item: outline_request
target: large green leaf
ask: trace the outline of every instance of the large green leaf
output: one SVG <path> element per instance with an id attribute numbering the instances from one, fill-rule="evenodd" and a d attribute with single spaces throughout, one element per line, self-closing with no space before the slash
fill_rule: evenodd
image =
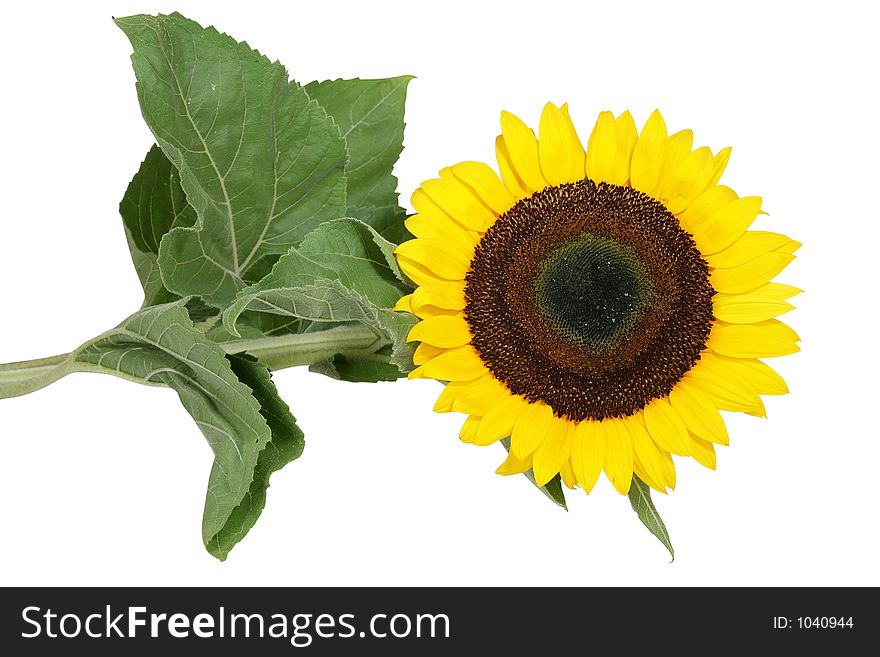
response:
<path id="1" fill-rule="evenodd" d="M 241 382 L 233 371 L 223 349 L 194 328 L 182 301 L 145 309 L 128 318 L 118 327 L 84 345 L 72 355 L 76 363 L 87 367 L 75 367 L 113 374 L 144 383 L 163 384 L 173 388 L 209 443 L 215 457 L 209 480 L 204 512 L 202 533 L 205 545 L 210 546 L 225 528 L 233 512 L 250 492 L 259 453 L 271 439 L 270 428 L 260 412 L 261 406 L 248 387 Z"/>
<path id="2" fill-rule="evenodd" d="M 390 343 L 390 352 L 384 361 L 393 364 L 403 373 L 412 368 L 411 347 L 406 344 L 406 335 L 416 319 L 407 314 L 394 312 L 390 308 L 411 288 L 397 268 L 392 251 L 393 246 L 368 225 L 353 219 L 343 219 L 324 223 L 276 263 L 273 269 L 263 280 L 240 292 L 224 314 L 224 325 L 229 333 L 236 334 L 239 317 L 246 310 L 298 318 L 310 322 L 331 323 L 352 323 L 371 328 L 378 339 L 366 354 L 361 346 L 355 354 L 342 354 L 351 359 L 361 359 Z M 333 375 L 328 363 L 317 370 Z M 351 380 L 367 380 L 359 371 Z M 378 372 L 371 372 L 368 377 L 381 378 Z"/>
<path id="3" fill-rule="evenodd" d="M 269 475 L 302 453 L 303 437 L 285 403 L 278 397 L 266 367 L 245 356 L 227 356 L 224 347 L 209 339 L 193 325 L 186 307 L 186 298 L 175 302 L 148 307 L 134 314 L 117 327 L 91 340 L 69 354 L 26 364 L 26 369 L 13 364 L 0 367 L 0 398 L 28 394 L 74 372 L 93 372 L 113 375 L 142 384 L 173 388 L 207 440 L 214 454 L 214 462 L 209 478 L 202 529 L 204 543 L 211 553 L 222 560 L 253 525 L 263 508 Z"/>
<path id="4" fill-rule="evenodd" d="M 145 293 L 144 307 L 174 301 L 177 297 L 166 289 L 161 279 L 158 264 L 159 246 L 164 235 L 176 226 L 191 227 L 196 221 L 195 211 L 189 204 L 180 183 L 179 173 L 155 144 L 149 151 L 129 185 L 119 207 L 134 264 Z"/>
<path id="5" fill-rule="evenodd" d="M 254 525 L 265 505 L 270 476 L 303 453 L 304 437 L 287 405 L 280 397 L 273 383 L 268 368 L 246 355 L 230 355 L 229 360 L 234 374 L 253 391 L 254 396 L 260 405 L 260 412 L 271 430 L 271 439 L 260 452 L 249 492 L 232 513 L 222 528 L 205 547 L 220 560 L 224 560 L 233 546 L 241 540 Z"/>
<path id="6" fill-rule="evenodd" d="M 296 82 L 289 82 L 285 68 L 212 28 L 204 28 L 176 13 L 169 16 L 135 16 L 116 20 L 133 45 L 132 59 L 142 113 L 163 152 L 179 171 L 181 185 L 198 218 L 192 227 L 174 226 L 161 240 L 158 262 L 166 288 L 179 295 L 198 295 L 217 307 L 225 307 L 238 291 L 260 278 L 266 269 L 266 259 L 286 252 L 322 221 L 345 215 L 345 143 L 332 119 Z"/>
<path id="7" fill-rule="evenodd" d="M 674 550 L 667 529 L 652 500 L 649 486 L 634 474 L 632 482 L 628 495 L 631 505 L 640 520 L 645 526 L 667 549 L 674 561 Z"/>
<path id="8" fill-rule="evenodd" d="M 411 75 L 392 78 L 371 80 L 354 79 L 313 82 L 304 87 L 310 96 L 316 99 L 334 119 L 347 143 L 350 159 L 346 170 L 348 181 L 348 216 L 355 217 L 374 227 L 378 232 L 391 241 L 398 243 L 410 238 L 403 224 L 406 212 L 398 206 L 397 181 L 391 171 L 403 148 L 404 125 L 404 111 L 407 88 Z"/>

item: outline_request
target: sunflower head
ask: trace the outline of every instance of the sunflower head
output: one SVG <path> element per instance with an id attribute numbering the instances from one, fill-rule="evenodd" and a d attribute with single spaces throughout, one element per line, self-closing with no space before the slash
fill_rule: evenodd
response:
<path id="1" fill-rule="evenodd" d="M 668 135 L 663 117 L 656 110 L 639 133 L 630 114 L 601 113 L 584 149 L 566 108 L 546 104 L 537 135 L 516 117 L 504 111 L 495 147 L 500 177 L 485 163 L 464 162 L 442 170 L 439 178 L 427 181 L 412 195 L 416 213 L 406 223 L 415 238 L 396 249 L 401 269 L 419 286 L 395 307 L 420 317 L 408 338 L 418 342 L 411 375 L 448 382 L 434 410 L 469 414 L 459 437 L 466 442 L 484 446 L 510 436 L 510 453 L 497 472 L 508 475 L 533 470 L 539 486 L 559 474 L 567 486 L 592 490 L 602 470 L 620 493 L 628 492 L 634 474 L 661 493 L 676 485 L 672 455 L 689 456 L 714 469 L 714 445 L 729 442 L 720 410 L 766 415 L 760 395 L 787 393 L 783 379 L 760 359 L 797 352 L 797 334 L 775 318 L 793 308 L 787 301 L 798 289 L 770 281 L 790 262 L 800 244 L 779 233 L 748 230 L 762 210 L 759 197 L 741 197 L 719 182 L 731 152 L 694 148 L 690 130 Z"/>

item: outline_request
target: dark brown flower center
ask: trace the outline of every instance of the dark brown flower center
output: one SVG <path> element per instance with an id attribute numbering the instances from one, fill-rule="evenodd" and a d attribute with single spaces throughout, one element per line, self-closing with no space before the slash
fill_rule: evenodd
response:
<path id="1" fill-rule="evenodd" d="M 513 392 L 533 401 L 545 401 L 558 416 L 576 420 L 631 416 L 655 398 L 666 397 L 682 376 L 694 366 L 706 344 L 713 318 L 709 269 L 691 237 L 661 203 L 631 188 L 585 180 L 548 188 L 521 201 L 499 218 L 479 242 L 467 278 L 465 315 L 473 334 L 473 345 L 491 372 Z"/>

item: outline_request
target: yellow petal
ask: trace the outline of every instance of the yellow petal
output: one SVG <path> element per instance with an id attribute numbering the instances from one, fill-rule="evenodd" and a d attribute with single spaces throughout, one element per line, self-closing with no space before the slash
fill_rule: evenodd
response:
<path id="1" fill-rule="evenodd" d="M 515 172 L 527 187 L 534 191 L 540 191 L 548 185 L 540 169 L 538 142 L 532 130 L 519 118 L 507 111 L 503 111 L 501 115 L 501 123 L 502 135 L 510 157 L 510 161 Z"/>
<path id="2" fill-rule="evenodd" d="M 749 380 L 760 394 L 769 395 L 778 395 L 787 394 L 789 390 L 787 385 L 782 377 L 768 365 L 759 360 L 746 359 L 742 359 L 738 361 L 742 367 L 740 372 L 743 377 Z"/>
<path id="3" fill-rule="evenodd" d="M 716 358 L 724 362 L 731 370 L 735 372 L 745 380 L 761 395 L 781 395 L 790 392 L 783 378 L 769 366 L 761 361 L 756 359 L 733 358 L 716 354 Z"/>
<path id="4" fill-rule="evenodd" d="M 794 309 L 794 306 L 786 302 L 763 296 L 756 289 L 751 292 L 743 294 L 716 294 L 713 298 L 713 308 L 715 316 L 719 319 L 729 323 L 742 324 L 758 322 L 773 318 Z"/>
<path id="5" fill-rule="evenodd" d="M 464 253 L 472 253 L 477 242 L 477 234 L 465 230 L 450 219 L 446 218 L 439 220 L 429 217 L 425 214 L 417 214 L 409 217 L 405 222 L 406 229 L 417 237 L 431 239 L 446 242 L 452 247 Z"/>
<path id="6" fill-rule="evenodd" d="M 572 453 L 571 460 L 575 475 L 583 490 L 588 493 L 593 489 L 604 466 L 605 460 L 605 431 L 600 428 L 600 423 L 590 420 L 585 420 L 577 424 L 572 441 Z"/>
<path id="7" fill-rule="evenodd" d="M 705 441 L 691 434 L 690 455 L 700 464 L 712 470 L 716 470 L 716 455 L 714 446 L 711 442 Z"/>
<path id="8" fill-rule="evenodd" d="M 713 159 L 713 171 L 708 184 L 707 187 L 715 186 L 719 181 L 728 163 L 731 153 L 731 147 L 726 147 L 719 152 Z"/>
<path id="9" fill-rule="evenodd" d="M 606 182 L 613 183 L 615 160 L 617 156 L 617 143 L 614 118 L 612 112 L 604 111 L 600 113 L 589 139 L 586 154 L 586 176 L 595 182 Z"/>
<path id="10" fill-rule="evenodd" d="M 726 248 L 742 236 L 761 211 L 761 197 L 743 197 L 729 202 L 704 220 L 688 222 L 688 228 L 692 233 L 697 244 L 703 254 L 713 254 Z"/>
<path id="11" fill-rule="evenodd" d="M 538 140 L 540 165 L 544 178 L 552 185 L 559 185 L 565 182 L 570 182 L 566 178 L 569 171 L 569 155 L 571 151 L 571 135 L 566 126 L 562 125 L 561 117 L 562 113 L 553 103 L 547 102 L 543 108 L 539 124 L 539 135 Z"/>
<path id="12" fill-rule="evenodd" d="M 408 333 L 407 342 L 419 341 L 443 348 L 452 348 L 462 346 L 471 342 L 471 335 L 469 326 L 460 313 L 456 315 L 439 315 L 425 319 L 417 323 Z"/>
<path id="13" fill-rule="evenodd" d="M 793 286 L 772 282 L 758 288 L 761 295 L 780 300 L 785 300 L 795 296 L 803 292 L 804 291 Z"/>
<path id="14" fill-rule="evenodd" d="M 554 420 L 553 410 L 543 402 L 534 402 L 528 404 L 514 425 L 511 435 L 511 452 L 515 453 L 519 458 L 523 458 L 534 451 L 544 440 Z"/>
<path id="15" fill-rule="evenodd" d="M 633 469 L 634 475 L 636 475 L 651 488 L 661 493 L 666 494 L 666 489 L 652 477 L 651 473 L 644 466 L 636 455 L 634 455 L 633 462 Z"/>
<path id="16" fill-rule="evenodd" d="M 451 382 L 445 386 L 434 407 L 434 412 L 448 412 L 452 411 L 481 416 L 485 415 L 502 397 L 509 396 L 507 389 L 490 374 L 471 381 Z"/>
<path id="17" fill-rule="evenodd" d="M 434 346 L 429 344 L 424 343 L 417 346 L 413 354 L 413 363 L 418 366 L 426 363 L 433 358 L 446 351 L 444 348 Z"/>
<path id="18" fill-rule="evenodd" d="M 629 419 L 622 421 L 622 425 L 628 433 L 633 446 L 633 463 L 636 473 L 650 486 L 660 492 L 665 494 L 666 488 L 669 484 L 666 480 L 667 470 L 663 463 L 663 456 L 648 434 L 639 422 Z"/>
<path id="19" fill-rule="evenodd" d="M 570 489 L 574 489 L 578 483 L 572 466 L 571 460 L 567 460 L 560 470 L 560 476 L 564 484 Z"/>
<path id="20" fill-rule="evenodd" d="M 458 348 L 447 350 L 424 364 L 416 368 L 409 373 L 409 378 L 432 378 L 444 381 L 470 381 L 485 375 L 488 371 L 477 353 L 469 344 Z"/>
<path id="21" fill-rule="evenodd" d="M 581 180 L 584 176 L 584 153 L 568 114 L 551 103 L 547 103 L 542 112 L 539 128 L 539 155 L 541 168 L 544 177 L 552 186 Z"/>
<path id="22" fill-rule="evenodd" d="M 569 115 L 569 111 L 568 104 L 566 103 L 561 106 L 561 112 L 565 115 L 570 132 L 573 146 L 573 156 L 571 162 L 571 169 L 570 176 L 572 181 L 581 180 L 586 176 L 586 154 L 579 136 Z"/>
<path id="23" fill-rule="evenodd" d="M 669 397 L 670 404 L 686 423 L 690 431 L 702 439 L 719 444 L 728 444 L 729 438 L 724 422 L 715 406 L 704 393 L 694 387 L 690 381 L 681 380 L 673 389 Z"/>
<path id="24" fill-rule="evenodd" d="M 612 174 L 612 183 L 625 186 L 629 180 L 632 155 L 638 136 L 637 128 L 630 112 L 625 110 L 615 121 L 616 154 Z"/>
<path id="25" fill-rule="evenodd" d="M 649 193 L 658 185 L 663 159 L 663 154 L 667 136 L 667 131 L 665 123 L 659 111 L 655 110 L 649 118 L 638 137 L 632 155 L 630 171 L 630 179 L 632 187 L 645 193 Z"/>
<path id="26" fill-rule="evenodd" d="M 418 263 L 430 270 L 438 277 L 451 281 L 464 280 L 470 266 L 470 262 L 473 256 L 473 251 L 465 252 L 442 240 L 421 238 L 404 242 L 396 248 L 395 253 L 398 258 Z"/>
<path id="27" fill-rule="evenodd" d="M 643 418 L 647 429 L 650 435 L 660 448 L 675 454 L 684 456 L 688 454 L 689 441 L 687 425 L 673 409 L 666 399 L 655 399 L 646 406 L 643 411 Z"/>
<path id="28" fill-rule="evenodd" d="M 488 445 L 511 435 L 512 431 L 518 420 L 529 404 L 520 397 L 508 394 L 498 397 L 497 402 L 490 407 L 483 416 L 483 421 L 474 442 L 479 445 Z"/>
<path id="29" fill-rule="evenodd" d="M 497 217 L 469 188 L 447 171 L 445 176 L 439 179 L 428 180 L 422 183 L 422 188 L 429 198 L 449 216 L 457 222 L 470 229 L 479 232 L 483 232 L 494 223 Z"/>
<path id="30" fill-rule="evenodd" d="M 496 158 L 503 182 L 513 197 L 518 200 L 530 196 L 533 192 L 522 180 L 515 170 L 506 144 L 502 136 L 496 137 Z"/>
<path id="31" fill-rule="evenodd" d="M 760 418 L 768 418 L 766 408 L 762 400 L 759 398 L 759 403 L 752 408 L 742 411 L 749 415 Z"/>
<path id="32" fill-rule="evenodd" d="M 416 236 L 439 239 L 445 238 L 449 229 L 456 228 L 465 234 L 461 238 L 466 237 L 470 242 L 477 243 L 479 233 L 474 227 L 465 225 L 455 217 L 451 216 L 430 197 L 422 186 L 412 194 L 411 200 L 417 214 L 408 217 L 404 222 L 408 230 Z"/>
<path id="33" fill-rule="evenodd" d="M 656 198 L 660 199 L 662 190 L 667 181 L 683 159 L 691 152 L 693 143 L 693 134 L 691 130 L 683 130 L 668 137 L 664 145 L 663 156 L 659 180 L 657 186 L 651 191 L 650 195 Z"/>
<path id="34" fill-rule="evenodd" d="M 753 290 L 765 284 L 778 274 L 796 257 L 792 254 L 776 252 L 770 252 L 762 255 L 740 266 L 726 269 L 716 269 L 711 272 L 710 282 L 716 291 L 731 294 L 739 294 Z"/>
<path id="35" fill-rule="evenodd" d="M 506 212 L 515 204 L 516 200 L 498 176 L 486 163 L 469 161 L 460 163 L 450 167 L 451 173 L 460 181 L 471 189 L 495 214 L 500 215 Z"/>
<path id="36" fill-rule="evenodd" d="M 547 484 L 560 471 L 571 456 L 571 443 L 574 430 L 574 424 L 566 420 L 555 418 L 544 440 L 536 449 L 533 455 L 533 469 L 537 487 L 541 487 Z"/>
<path id="37" fill-rule="evenodd" d="M 721 386 L 725 389 L 724 394 L 731 396 L 731 400 L 735 401 L 745 406 L 754 406 L 760 404 L 759 391 L 741 372 L 742 368 L 732 359 L 720 356 L 706 349 L 696 365 L 686 376 L 694 376 Z"/>
<path id="38" fill-rule="evenodd" d="M 617 419 L 606 419 L 598 424 L 599 430 L 605 432 L 605 459 L 604 468 L 606 475 L 617 491 L 623 494 L 627 494 L 630 488 L 633 474 L 633 447 L 631 438 L 622 425 L 621 421 Z"/>
<path id="39" fill-rule="evenodd" d="M 531 469 L 532 465 L 532 455 L 530 454 L 522 459 L 515 456 L 511 450 L 508 455 L 507 459 L 502 463 L 496 471 L 497 474 L 505 476 L 524 473 Z"/>
<path id="40" fill-rule="evenodd" d="M 462 190 L 466 193 L 465 197 L 468 209 L 472 212 L 476 212 L 482 221 L 489 221 L 486 229 L 493 224 L 499 215 L 487 201 L 482 193 L 456 175 L 456 170 L 464 169 L 463 177 L 468 177 L 467 172 L 473 169 L 468 165 L 477 165 L 478 169 L 482 175 L 477 179 L 485 185 L 490 184 L 493 178 L 508 200 L 512 198 L 500 179 L 488 166 L 484 164 L 485 170 L 479 168 L 480 163 L 472 162 L 445 167 L 440 170 L 440 179 L 452 188 L 458 190 L 456 194 L 461 194 Z M 479 207 L 469 205 L 473 202 L 479 203 Z M 497 192 L 497 188 L 489 187 L 493 192 Z M 486 169 L 492 178 L 485 176 Z"/>
<path id="41" fill-rule="evenodd" d="M 439 413 L 453 412 L 453 404 L 455 397 L 455 390 L 450 390 L 451 383 L 444 386 L 433 407 L 433 411 Z M 456 382 L 455 385 L 460 386 L 465 385 L 470 382 Z M 478 413 L 475 415 L 482 415 Z"/>
<path id="42" fill-rule="evenodd" d="M 402 297 L 396 302 L 393 308 L 394 311 L 406 312 L 413 313 L 411 302 L 412 300 L 413 294 L 409 294 Z"/>
<path id="43" fill-rule="evenodd" d="M 453 314 L 461 311 L 465 308 L 464 285 L 459 282 L 451 282 L 447 284 L 426 285 L 418 287 L 412 295 L 409 303 L 413 313 L 421 317 L 426 317 L 441 314 Z"/>
<path id="44" fill-rule="evenodd" d="M 732 201 L 738 198 L 735 192 L 727 186 L 715 186 L 709 188 L 701 194 L 678 216 L 683 228 L 692 234 L 694 233 L 693 226 L 698 226 L 705 223 L 720 210 Z"/>
<path id="45" fill-rule="evenodd" d="M 714 254 L 704 257 L 712 268 L 730 268 L 742 265 L 766 253 L 783 249 L 789 253 L 793 252 L 788 245 L 795 242 L 783 234 L 765 231 L 747 231 L 737 240 L 727 248 Z"/>
<path id="46" fill-rule="evenodd" d="M 413 281 L 417 286 L 434 285 L 444 285 L 450 282 L 440 277 L 432 271 L 420 263 L 401 257 L 397 257 L 398 264 L 403 273 Z"/>
<path id="47" fill-rule="evenodd" d="M 688 382 L 696 390 L 704 394 L 713 404 L 717 408 L 730 411 L 750 412 L 754 409 L 763 409 L 763 405 L 757 393 L 750 385 L 728 369 L 718 365 L 712 360 L 713 354 L 707 352 L 698 364 L 681 379 Z"/>
<path id="48" fill-rule="evenodd" d="M 660 457 L 665 477 L 665 482 L 668 488 L 674 489 L 676 485 L 676 472 L 672 457 L 670 453 L 665 451 L 660 451 Z"/>
<path id="49" fill-rule="evenodd" d="M 701 147 L 685 155 L 671 172 L 664 182 L 661 192 L 661 199 L 671 213 L 676 214 L 681 212 L 705 190 L 713 172 L 713 160 L 711 152 L 707 147 Z"/>
<path id="50" fill-rule="evenodd" d="M 480 418 L 475 416 L 470 416 L 465 421 L 460 432 L 459 437 L 462 442 L 468 443 L 472 443 L 478 427 L 480 423 Z"/>
<path id="51" fill-rule="evenodd" d="M 417 237 L 451 241 L 457 245 L 463 250 L 472 250 L 478 241 L 478 233 L 467 229 L 453 220 L 444 213 L 438 211 L 434 213 L 423 212 L 412 215 L 405 220 L 405 225 L 408 231 Z M 414 194 L 414 198 L 420 198 L 419 194 Z M 419 202 L 424 207 L 427 203 Z"/>
<path id="52" fill-rule="evenodd" d="M 753 324 L 728 324 L 715 322 L 706 345 L 715 352 L 723 355 L 741 358 L 761 358 L 787 355 L 799 351 L 797 334 L 789 327 L 778 320 L 773 319 Z"/>

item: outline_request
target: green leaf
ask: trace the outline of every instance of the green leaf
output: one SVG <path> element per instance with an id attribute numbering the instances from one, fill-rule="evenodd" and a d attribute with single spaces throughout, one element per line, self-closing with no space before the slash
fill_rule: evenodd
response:
<path id="1" fill-rule="evenodd" d="M 227 545 L 230 522 L 247 530 L 247 523 L 231 516 L 251 493 L 258 456 L 271 438 L 270 427 L 261 411 L 261 406 L 249 387 L 241 382 L 231 367 L 223 349 L 195 329 L 182 301 L 148 308 L 131 316 L 118 327 L 91 341 L 71 354 L 71 371 L 93 371 L 112 374 L 137 382 L 173 388 L 209 443 L 215 457 L 209 480 L 203 519 L 203 542 L 210 549 L 219 542 Z"/>
<path id="2" fill-rule="evenodd" d="M 652 500 L 649 486 L 634 474 L 629 493 L 629 498 L 632 508 L 637 514 L 639 519 L 645 526 L 667 549 L 674 561 L 674 552 L 667 529 Z"/>
<path id="3" fill-rule="evenodd" d="M 337 354 L 329 359 L 310 365 L 310 371 L 322 374 L 334 379 L 352 382 L 366 382 L 393 381 L 406 375 L 396 366 L 391 364 L 377 354 L 371 355 L 374 357 L 354 358 L 341 354 Z"/>
<path id="4" fill-rule="evenodd" d="M 286 252 L 322 221 L 345 215 L 345 143 L 332 119 L 296 82 L 289 82 L 285 68 L 212 28 L 204 28 L 176 13 L 169 16 L 135 16 L 116 20 L 133 45 L 132 59 L 142 113 L 159 146 L 180 173 L 180 183 L 198 218 L 192 227 L 175 226 L 161 239 L 158 262 L 166 288 L 179 295 L 198 295 L 214 306 L 225 307 L 238 291 L 260 278 L 266 269 L 266 259 Z"/>
<path id="5" fill-rule="evenodd" d="M 553 502 L 562 508 L 567 511 L 567 505 L 562 487 L 560 476 L 558 474 L 545 485 L 539 488 L 533 472 L 531 469 L 524 473 L 525 477 Z M 502 445 L 509 453 L 510 449 L 510 438 L 507 437 L 501 440 Z"/>
<path id="6" fill-rule="evenodd" d="M 563 491 L 561 478 L 559 474 L 556 474 L 541 490 L 553 501 L 559 506 L 567 511 L 567 505 Z M 533 472 L 529 471 L 526 475 L 531 481 L 534 477 Z"/>
<path id="7" fill-rule="evenodd" d="M 403 148 L 404 114 L 407 86 L 413 76 L 401 76 L 393 78 L 371 80 L 351 79 L 309 83 L 305 88 L 309 95 L 320 103 L 336 122 L 347 144 L 350 160 L 346 169 L 348 181 L 348 205 L 347 216 L 358 218 L 373 227 L 386 238 L 397 243 L 411 238 L 404 225 L 405 211 L 398 206 L 397 179 L 392 174 L 392 169 Z"/>
<path id="8" fill-rule="evenodd" d="M 177 296 L 166 289 L 161 279 L 158 264 L 159 246 L 164 235 L 176 226 L 191 227 L 196 221 L 196 213 L 187 201 L 181 185 L 178 171 L 155 144 L 149 151 L 129 185 L 119 207 L 133 261 L 145 294 L 144 307 L 165 303 L 175 300 Z"/>
<path id="9" fill-rule="evenodd" d="M 260 452 L 249 492 L 231 514 L 223 527 L 206 546 L 209 552 L 220 560 L 225 560 L 233 546 L 241 540 L 254 525 L 265 505 L 270 475 L 302 455 L 304 445 L 304 437 L 287 405 L 280 397 L 273 383 L 268 369 L 254 359 L 245 355 L 232 355 L 228 357 L 234 374 L 253 391 L 253 395 L 260 405 L 260 413 L 266 421 L 271 431 L 271 439 Z"/>
<path id="10" fill-rule="evenodd" d="M 126 230 L 127 241 L 133 263 L 144 293 L 144 297 L 141 307 L 145 308 L 150 306 L 163 304 L 179 299 L 178 295 L 170 292 L 166 289 L 161 277 L 156 255 L 140 251 L 134 243 L 128 230 Z"/>
<path id="11" fill-rule="evenodd" d="M 342 219 L 324 223 L 278 261 L 271 272 L 260 282 L 240 292 L 224 314 L 223 322 L 227 331 L 235 336 L 239 317 L 246 310 L 298 318 L 308 322 L 331 323 L 353 323 L 368 327 L 375 332 L 376 341 L 366 353 L 361 346 L 356 352 L 343 354 L 350 359 L 360 360 L 373 354 L 390 343 L 391 351 L 385 360 L 404 372 L 412 368 L 412 347 L 406 343 L 406 336 L 415 321 L 411 315 L 390 310 L 396 301 L 411 289 L 398 269 L 392 252 L 394 247 L 370 227 L 355 219 Z M 333 375 L 326 363 L 319 371 Z"/>

